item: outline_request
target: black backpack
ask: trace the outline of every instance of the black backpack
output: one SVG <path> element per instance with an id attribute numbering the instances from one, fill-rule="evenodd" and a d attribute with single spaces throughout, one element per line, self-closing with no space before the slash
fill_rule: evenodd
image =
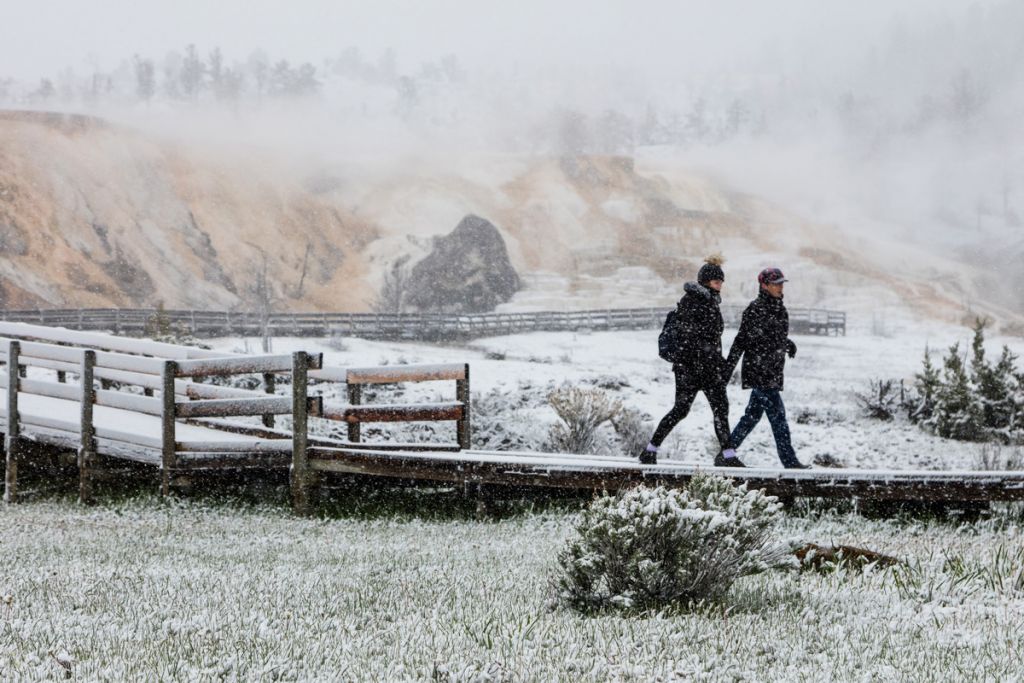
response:
<path id="1" fill-rule="evenodd" d="M 658 339 L 658 351 L 659 357 L 668 362 L 675 363 L 679 361 L 682 342 L 681 333 L 681 327 L 679 323 L 679 317 L 676 309 L 672 309 L 667 315 Z"/>

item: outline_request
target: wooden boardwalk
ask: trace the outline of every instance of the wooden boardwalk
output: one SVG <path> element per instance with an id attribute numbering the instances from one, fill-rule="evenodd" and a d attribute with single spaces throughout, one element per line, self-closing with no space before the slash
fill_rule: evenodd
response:
<path id="1" fill-rule="evenodd" d="M 519 453 L 469 450 L 456 453 L 356 450 L 346 448 L 312 447 L 309 454 L 315 470 L 407 479 L 420 479 L 461 484 L 482 484 L 506 487 L 542 487 L 582 489 L 613 492 L 639 484 L 683 487 L 696 472 L 709 472 L 743 482 L 777 496 L 880 500 L 952 502 L 1024 500 L 1024 472 L 934 471 L 914 471 L 834 469 L 789 470 L 778 468 L 724 468 L 688 462 L 666 461 L 657 465 L 638 465 L 637 459 L 540 453 Z"/>
<path id="2" fill-rule="evenodd" d="M 92 480 L 105 462 L 122 459 L 158 467 L 163 495 L 169 493 L 174 474 L 219 469 L 288 469 L 294 508 L 301 513 L 309 512 L 321 479 L 334 473 L 405 481 L 442 482 L 467 487 L 540 488 L 615 491 L 639 484 L 682 486 L 697 472 L 712 472 L 783 497 L 812 497 L 890 501 L 974 502 L 1024 500 L 1024 472 L 950 472 L 819 469 L 806 470 L 717 468 L 697 463 L 668 461 L 643 467 L 632 458 L 523 452 L 480 451 L 470 448 L 469 365 L 459 364 L 342 369 L 323 367 L 321 356 L 301 351 L 288 355 L 256 356 L 229 355 L 166 344 L 15 323 L 0 323 L 0 384 L 8 399 L 0 405 L 0 428 L 5 436 L 5 500 L 17 500 L 18 467 L 31 464 L 33 442 L 76 451 L 82 501 L 92 498 Z M 424 421 L 454 422 L 452 442 L 421 444 L 364 443 L 360 427 L 365 422 Z M 363 404 L 362 388 L 367 385 L 422 381 L 455 383 L 454 400 L 425 404 Z M 200 382 L 198 378 L 255 373 L 263 378 L 265 391 L 244 390 Z M 345 383 L 348 403 L 335 405 L 309 392 L 319 382 Z M 345 438 L 313 436 L 309 429 L 311 419 L 342 421 Z M 288 395 L 266 393 L 277 385 L 289 386 Z M 286 425 L 274 424 L 275 416 L 285 417 Z"/>

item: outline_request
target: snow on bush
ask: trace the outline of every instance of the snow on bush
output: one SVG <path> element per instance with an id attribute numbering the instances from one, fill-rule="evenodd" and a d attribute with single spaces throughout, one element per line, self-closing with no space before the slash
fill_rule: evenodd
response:
<path id="1" fill-rule="evenodd" d="M 618 438 L 624 454 L 629 455 L 634 455 L 642 451 L 648 442 L 655 426 L 646 420 L 646 416 L 642 412 L 632 408 L 624 408 L 610 420 Z"/>
<path id="2" fill-rule="evenodd" d="M 555 452 L 579 454 L 592 454 L 598 451 L 598 429 L 618 415 L 622 409 L 622 403 L 609 397 L 606 392 L 592 388 L 568 387 L 552 392 L 547 399 L 562 422 L 552 425 L 549 435 L 549 447 Z"/>
<path id="3" fill-rule="evenodd" d="M 472 402 L 473 410 L 473 422 L 472 443 L 475 448 L 486 450 L 537 450 L 543 447 L 544 435 L 533 412 L 543 407 L 543 396 L 528 382 L 521 382 L 515 391 L 505 391 L 497 388 L 482 394 L 474 394 Z"/>
<path id="4" fill-rule="evenodd" d="M 568 543 L 559 556 L 554 585 L 559 601 L 583 612 L 610 608 L 644 610 L 720 599 L 737 578 L 766 570 L 772 563 L 768 542 L 781 515 L 778 500 L 745 486 L 735 487 L 724 478 L 698 473 L 684 490 L 638 487 L 614 497 L 603 496 L 583 512 Z"/>

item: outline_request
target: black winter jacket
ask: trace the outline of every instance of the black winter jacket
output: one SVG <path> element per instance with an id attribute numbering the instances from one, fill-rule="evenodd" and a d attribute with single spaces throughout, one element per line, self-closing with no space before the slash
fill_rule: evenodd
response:
<path id="1" fill-rule="evenodd" d="M 733 343 L 726 361 L 726 376 L 730 376 L 742 354 L 743 360 L 741 367 L 743 388 L 774 389 L 783 390 L 785 361 L 787 352 L 795 353 L 795 346 L 788 338 L 789 320 L 787 311 L 781 298 L 775 298 L 762 290 L 757 298 L 749 304 L 743 314 L 739 331 Z"/>
<path id="2" fill-rule="evenodd" d="M 721 338 L 724 326 L 720 308 L 720 296 L 718 292 L 695 282 L 687 282 L 684 287 L 684 295 L 676 305 L 680 328 L 681 346 L 679 360 L 673 366 L 673 370 L 684 374 L 692 378 L 696 384 L 704 386 L 723 384 L 722 371 L 725 362 L 722 356 Z"/>

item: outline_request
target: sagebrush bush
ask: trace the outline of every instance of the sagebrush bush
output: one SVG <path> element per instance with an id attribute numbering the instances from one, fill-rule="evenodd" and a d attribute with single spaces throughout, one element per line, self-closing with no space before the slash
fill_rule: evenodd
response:
<path id="1" fill-rule="evenodd" d="M 580 454 L 590 454 L 596 451 L 598 428 L 618 415 L 622 408 L 621 403 L 599 389 L 572 387 L 563 388 L 551 393 L 548 398 L 550 404 L 562 421 L 553 425 L 549 434 L 549 444 L 551 449 L 557 452 Z"/>
<path id="2" fill-rule="evenodd" d="M 623 453 L 631 456 L 641 452 L 649 441 L 650 436 L 654 430 L 653 425 L 646 421 L 643 413 L 635 409 L 629 408 L 624 408 L 610 420 L 620 443 Z"/>
<path id="3" fill-rule="evenodd" d="M 553 584 L 559 601 L 583 612 L 612 608 L 635 610 L 654 609 L 672 605 L 681 606 L 720 599 L 737 578 L 765 570 L 779 561 L 770 551 L 769 541 L 780 516 L 780 503 L 758 490 L 748 490 L 745 485 L 736 488 L 724 478 L 698 473 L 684 490 L 642 487 L 631 489 L 614 497 L 606 496 L 595 501 L 581 516 L 568 543 L 559 556 Z"/>

